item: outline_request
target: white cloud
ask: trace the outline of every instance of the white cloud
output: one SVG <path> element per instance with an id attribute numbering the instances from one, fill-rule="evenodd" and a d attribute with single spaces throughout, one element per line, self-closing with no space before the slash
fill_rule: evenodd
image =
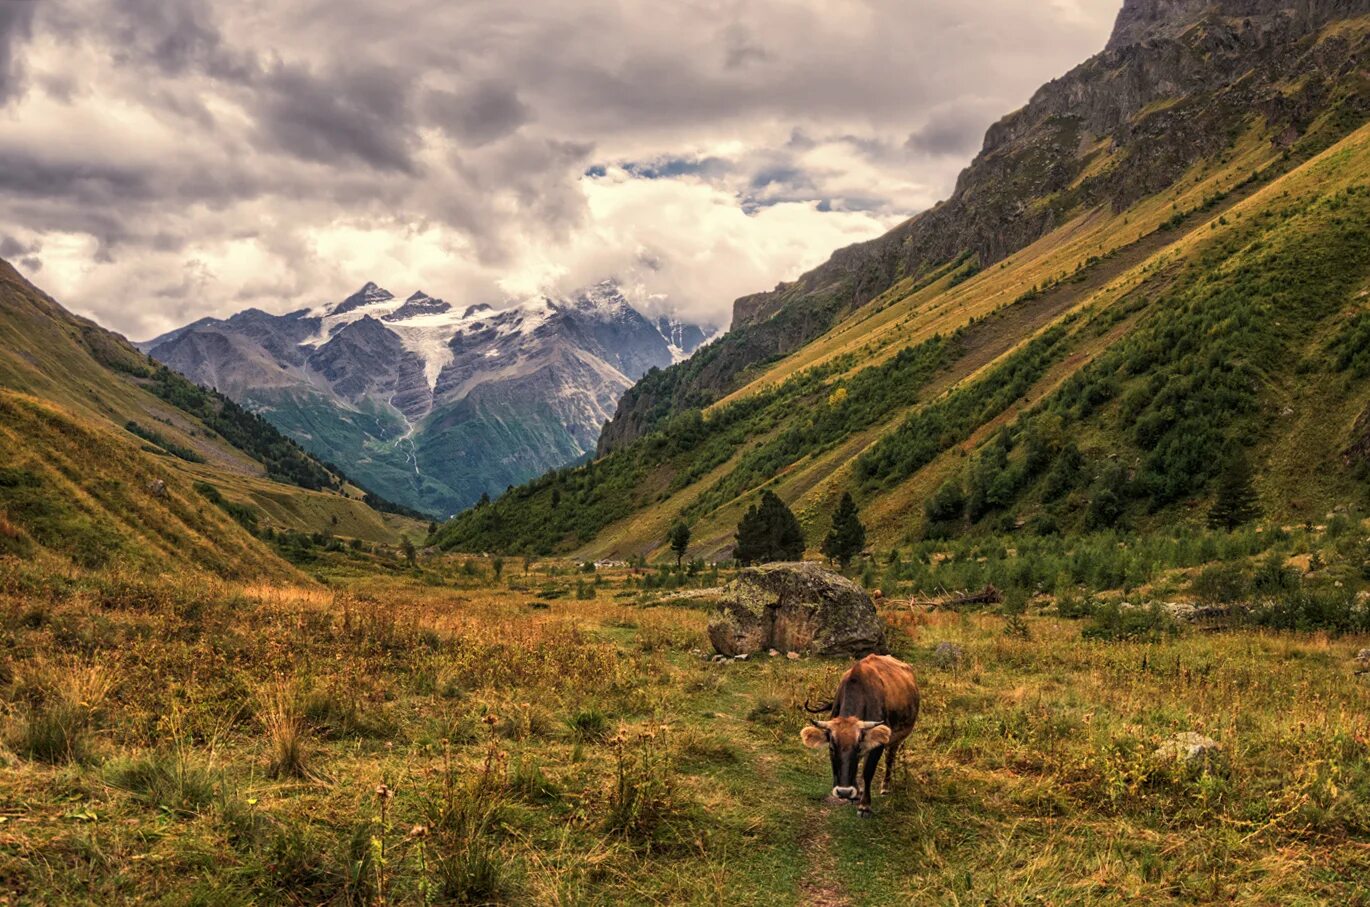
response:
<path id="1" fill-rule="evenodd" d="M 569 289 L 613 274 L 703 320 L 725 323 L 733 298 L 795 277 L 839 246 L 865 239 L 945 196 L 991 120 L 1024 102 L 1037 85 L 1102 47 L 1119 0 L 702 0 L 665 4 L 643 0 L 407 2 L 381 5 L 340 0 L 324 15 L 304 0 L 177 0 L 47 0 L 9 28 L 1 18 L 0 124 L 0 215 L 33 277 L 67 304 L 137 338 L 248 306 L 284 311 L 342 297 L 368 278 L 400 291 L 418 287 L 455 301 L 497 301 L 503 293 Z"/>

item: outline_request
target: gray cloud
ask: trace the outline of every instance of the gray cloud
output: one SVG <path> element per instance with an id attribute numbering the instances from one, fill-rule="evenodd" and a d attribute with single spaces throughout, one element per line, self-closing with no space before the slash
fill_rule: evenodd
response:
<path id="1" fill-rule="evenodd" d="M 30 36 L 37 0 L 9 0 L 0 3 L 0 106 L 19 91 L 23 75 L 19 60 L 18 47 Z"/>
<path id="2" fill-rule="evenodd" d="M 484 81 L 461 93 L 444 90 L 430 90 L 425 99 L 425 113 L 428 119 L 459 141 L 478 147 L 510 134 L 531 118 L 531 109 L 522 102 L 512 87 L 491 81 Z"/>
<path id="3" fill-rule="evenodd" d="M 909 134 L 905 145 L 909 150 L 934 155 L 946 155 L 969 156 L 979 149 L 987 127 L 1007 110 L 1002 100 L 967 98 L 953 105 L 936 108 L 920 127 Z"/>
<path id="4" fill-rule="evenodd" d="M 0 258 L 16 258 L 29 255 L 40 251 L 42 245 L 32 242 L 23 242 L 11 236 L 0 234 Z"/>
<path id="5" fill-rule="evenodd" d="M 413 171 L 411 151 L 415 142 L 411 106 L 412 80 L 396 69 L 366 65 L 335 68 L 325 75 L 317 75 L 305 67 L 282 64 L 271 70 L 263 80 L 263 102 L 259 108 L 258 137 L 261 146 L 278 148 L 308 160 L 336 164 L 352 159 L 381 170 Z"/>
<path id="6" fill-rule="evenodd" d="M 617 274 L 698 317 L 722 321 L 733 297 L 795 276 L 839 245 L 867 237 L 943 197 L 993 119 L 1025 101 L 1031 89 L 1102 47 L 1119 0 L 926 0 L 913 16 L 905 0 L 732 0 L 724 4 L 664 4 L 642 0 L 529 0 L 521 4 L 286 0 L 43 0 L 0 0 L 0 101 L 10 118 L 0 136 L 0 255 L 43 268 L 45 286 L 72 306 L 137 336 L 251 305 L 282 312 L 343 295 L 366 278 L 481 302 Z"/>

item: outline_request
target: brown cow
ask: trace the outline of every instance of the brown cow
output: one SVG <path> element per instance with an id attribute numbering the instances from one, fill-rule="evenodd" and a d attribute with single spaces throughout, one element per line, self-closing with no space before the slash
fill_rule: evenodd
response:
<path id="1" fill-rule="evenodd" d="M 918 715 L 920 700 L 916 679 L 910 666 L 890 656 L 870 655 L 855 663 L 842 678 L 832 703 L 809 711 L 831 710 L 831 719 L 824 721 L 813 720 L 801 733 L 802 743 L 811 748 L 829 747 L 833 772 L 833 796 L 849 801 L 859 800 L 859 812 L 864 818 L 871 815 L 871 787 L 882 753 L 887 757 L 881 795 L 889 793 L 893 766 L 900 746 L 913 730 Z M 857 771 L 863 755 L 866 760 L 860 784 L 857 779 Z"/>

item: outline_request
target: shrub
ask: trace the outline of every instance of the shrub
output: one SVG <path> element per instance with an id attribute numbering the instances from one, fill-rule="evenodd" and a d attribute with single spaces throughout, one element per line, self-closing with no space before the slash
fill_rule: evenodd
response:
<path id="1" fill-rule="evenodd" d="M 1179 628 L 1175 621 L 1158 605 L 1154 603 L 1146 607 L 1124 606 L 1110 602 L 1098 606 L 1082 631 L 1082 638 L 1092 640 L 1155 640 L 1178 634 Z"/>
<path id="2" fill-rule="evenodd" d="M 1331 587 L 1322 589 L 1304 587 L 1261 603 L 1253 609 L 1250 618 L 1254 624 L 1280 630 L 1323 630 L 1334 634 L 1370 632 L 1370 609 L 1358 604 L 1354 593 L 1351 589 Z"/>
<path id="3" fill-rule="evenodd" d="M 1252 580 L 1245 567 L 1240 564 L 1230 563 L 1213 565 L 1200 570 L 1191 581 L 1190 590 L 1200 601 L 1212 604 L 1223 604 L 1236 602 L 1249 597 L 1252 589 Z"/>
<path id="4" fill-rule="evenodd" d="M 1301 581 L 1297 571 L 1286 565 L 1280 553 L 1271 551 L 1263 560 L 1251 578 L 1251 585 L 1254 592 L 1263 595 L 1273 595 L 1297 590 Z"/>

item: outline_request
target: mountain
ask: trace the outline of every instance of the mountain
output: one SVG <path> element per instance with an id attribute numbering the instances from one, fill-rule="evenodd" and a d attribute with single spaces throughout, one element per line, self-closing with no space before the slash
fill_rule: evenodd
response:
<path id="1" fill-rule="evenodd" d="M 403 301 L 371 282 L 339 303 L 278 316 L 251 309 L 224 320 L 204 319 L 140 345 L 156 359 L 243 404 L 328 462 L 346 463 L 349 473 L 382 495 L 428 513 L 449 514 L 529 478 L 580 459 L 592 449 L 619 396 L 641 376 L 684 360 L 707 339 L 702 327 L 662 317 L 653 323 L 636 310 L 613 282 L 606 281 L 563 299 L 537 297 L 499 308 L 481 303 L 460 308 L 418 290 Z"/>
<path id="2" fill-rule="evenodd" d="M 726 557 L 739 515 L 764 487 L 794 507 L 814 542 L 844 490 L 854 492 L 875 544 L 883 547 L 932 534 L 1186 525 L 1201 522 L 1223 463 L 1241 455 L 1254 464 L 1266 517 L 1302 521 L 1365 500 L 1370 393 L 1356 348 L 1365 342 L 1370 209 L 1370 79 L 1365 66 L 1370 10 L 1362 0 L 1291 4 L 1257 0 L 1126 0 L 1106 49 L 1035 93 L 1027 105 L 994 124 L 948 199 L 874 240 L 843 249 L 799 279 L 735 301 L 732 328 L 685 363 L 647 375 L 625 394 L 598 442 L 596 462 L 546 476 L 453 520 L 441 532 L 443 546 L 476 550 L 574 551 L 581 556 L 652 553 L 678 518 L 692 525 L 699 552 Z"/>
<path id="3" fill-rule="evenodd" d="M 146 572 L 199 570 L 227 577 L 299 578 L 299 574 L 245 527 L 328 533 L 374 542 L 397 543 L 401 532 L 419 529 L 413 521 L 377 512 L 363 501 L 364 493 L 254 415 L 149 360 L 123 338 L 71 313 L 27 281 L 10 265 L 0 261 L 0 456 L 0 555 L 18 555 L 10 564 L 52 563 L 62 575 L 72 568 Z"/>

